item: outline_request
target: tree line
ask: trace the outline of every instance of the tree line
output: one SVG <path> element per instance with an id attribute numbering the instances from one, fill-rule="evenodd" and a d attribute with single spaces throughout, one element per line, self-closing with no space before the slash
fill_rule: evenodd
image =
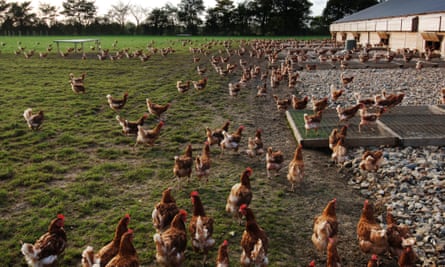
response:
<path id="1" fill-rule="evenodd" d="M 226 36 L 284 36 L 325 35 L 329 34 L 329 26 L 333 21 L 378 3 L 378 0 L 328 0 L 321 16 L 311 16 L 310 10 L 312 3 L 307 0 L 246 0 L 236 4 L 231 0 L 216 0 L 215 6 L 206 9 L 202 0 L 183 0 L 176 6 L 169 4 L 151 10 L 119 0 L 116 4 L 111 5 L 110 10 L 103 16 L 98 16 L 95 1 L 83 0 L 67 0 L 62 3 L 62 9 L 47 3 L 40 2 L 37 10 L 33 9 L 30 1 L 24 2 L 8 2 L 0 0 L 0 35 L 106 35 L 123 34 L 146 35 L 171 35 L 180 34 Z"/>

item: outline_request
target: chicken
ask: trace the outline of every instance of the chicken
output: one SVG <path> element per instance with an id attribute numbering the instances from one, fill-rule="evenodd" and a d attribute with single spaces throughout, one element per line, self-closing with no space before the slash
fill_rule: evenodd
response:
<path id="1" fill-rule="evenodd" d="M 230 83 L 228 84 L 229 94 L 231 96 L 238 96 L 238 95 L 241 90 L 241 84 L 239 83 Z"/>
<path id="2" fill-rule="evenodd" d="M 309 263 L 308 267 L 316 267 L 315 262 L 315 260 L 313 260 Z"/>
<path id="3" fill-rule="evenodd" d="M 207 84 L 208 79 L 209 78 L 205 77 L 204 78 L 197 81 L 192 81 L 193 84 L 195 89 L 199 91 L 200 90 L 206 89 L 205 88 Z"/>
<path id="4" fill-rule="evenodd" d="M 228 197 L 225 209 L 228 213 L 232 214 L 235 219 L 236 216 L 241 224 L 241 216 L 239 212 L 239 207 L 243 204 L 249 205 L 252 199 L 253 194 L 251 189 L 250 178 L 249 178 L 253 173 L 252 169 L 248 166 L 243 172 L 240 177 L 240 182 L 233 185 L 231 189 L 230 193 Z"/>
<path id="5" fill-rule="evenodd" d="M 118 254 L 104 267 L 139 267 L 139 261 L 138 256 L 133 244 L 134 233 L 132 229 L 130 229 L 125 233 L 124 233 L 121 239 Z"/>
<path id="6" fill-rule="evenodd" d="M 347 77 L 345 76 L 345 72 L 342 72 L 340 76 L 340 79 L 343 85 L 344 86 L 345 86 L 353 81 L 354 77 L 355 76 L 351 76 Z"/>
<path id="7" fill-rule="evenodd" d="M 80 77 L 74 77 L 76 76 L 72 73 L 69 74 L 70 80 L 71 81 L 75 84 L 83 84 L 86 76 L 86 73 L 82 73 Z"/>
<path id="8" fill-rule="evenodd" d="M 331 84 L 330 89 L 330 94 L 331 98 L 333 101 L 337 101 L 343 94 L 346 91 L 343 89 L 337 89 L 335 85 L 333 84 Z"/>
<path id="9" fill-rule="evenodd" d="M 239 209 L 240 213 L 245 216 L 246 220 L 245 230 L 244 230 L 241 241 L 242 252 L 240 258 L 241 265 L 244 267 L 247 267 L 252 265 L 260 267 L 266 267 L 269 263 L 267 255 L 268 252 L 269 242 L 266 232 L 257 224 L 253 211 L 245 204 L 242 204 Z"/>
<path id="10" fill-rule="evenodd" d="M 292 95 L 291 101 L 291 105 L 293 109 L 297 110 L 301 110 L 306 108 L 309 101 L 309 97 L 307 96 L 301 99 L 299 99 L 294 95 Z"/>
<path id="11" fill-rule="evenodd" d="M 398 260 L 398 263 L 399 267 L 413 267 L 418 266 L 417 264 L 418 258 L 411 246 L 410 246 L 403 248 L 403 251 Z"/>
<path id="12" fill-rule="evenodd" d="M 328 139 L 329 147 L 332 150 L 337 143 L 340 138 L 346 138 L 348 126 L 347 125 L 343 125 L 340 129 L 339 131 L 338 128 L 334 128 L 331 132 Z"/>
<path id="13" fill-rule="evenodd" d="M 371 113 L 368 112 L 366 107 L 362 107 L 362 108 L 359 113 L 360 113 L 360 122 L 358 128 L 359 132 L 361 132 L 363 126 L 365 126 L 376 125 L 381 116 L 386 110 L 386 108 L 379 108 L 378 111 Z"/>
<path id="14" fill-rule="evenodd" d="M 244 125 L 243 127 L 242 125 L 238 127 L 237 131 L 230 134 L 225 131 L 222 132 L 225 138 L 221 141 L 220 145 L 221 151 L 221 155 L 223 155 L 225 149 L 232 149 L 236 152 L 238 152 L 239 147 L 242 136 L 242 133 L 244 129 Z"/>
<path id="15" fill-rule="evenodd" d="M 202 76 L 203 75 L 206 73 L 207 69 L 207 68 L 199 66 L 198 64 L 197 66 L 197 71 L 198 75 Z"/>
<path id="16" fill-rule="evenodd" d="M 400 258 L 404 251 L 405 247 L 411 247 L 415 244 L 416 240 L 414 236 L 411 233 L 408 225 L 398 224 L 392 213 L 392 207 L 387 207 L 386 222 L 387 226 L 386 231 L 388 239 L 388 247 L 389 251 L 393 257 L 397 257 Z"/>
<path id="17" fill-rule="evenodd" d="M 344 138 L 339 138 L 336 144 L 333 146 L 332 151 L 331 157 L 335 164 L 343 164 L 346 160 L 347 153 L 347 149 L 344 143 Z"/>
<path id="18" fill-rule="evenodd" d="M 170 228 L 165 231 L 161 233 L 156 233 L 153 238 L 155 243 L 156 249 L 156 258 L 157 262 L 163 266 L 181 266 L 185 259 L 184 253 L 186 249 L 187 243 L 187 236 L 185 223 L 187 218 L 187 213 L 185 210 L 181 209 L 171 222 Z"/>
<path id="19" fill-rule="evenodd" d="M 116 119 L 119 123 L 122 128 L 122 133 L 125 135 L 137 135 L 138 131 L 138 126 L 143 126 L 144 123 L 148 116 L 147 114 L 143 114 L 138 120 L 134 121 L 129 121 L 121 117 L 120 115 L 116 115 Z"/>
<path id="20" fill-rule="evenodd" d="M 312 106 L 314 113 L 317 113 L 319 111 L 323 111 L 328 105 L 328 97 L 325 97 L 321 99 L 316 100 L 314 96 L 312 96 L 311 100 Z"/>
<path id="21" fill-rule="evenodd" d="M 28 265 L 34 267 L 51 267 L 57 265 L 57 259 L 64 251 L 66 247 L 67 243 L 67 237 L 65 232 L 64 227 L 65 218 L 63 214 L 58 214 L 56 218 L 51 221 L 48 228 L 48 231 L 44 234 L 33 244 L 27 243 L 23 243 L 21 249 L 22 254 L 23 254 Z"/>
<path id="22" fill-rule="evenodd" d="M 170 227 L 171 222 L 175 216 L 179 211 L 178 207 L 175 200 L 171 194 L 171 188 L 168 188 L 163 191 L 162 196 L 160 202 L 155 205 L 152 214 L 152 219 L 153 225 L 157 232 L 163 232 Z"/>
<path id="23" fill-rule="evenodd" d="M 230 121 L 228 119 L 221 128 L 218 128 L 212 131 L 209 127 L 206 127 L 206 134 L 207 142 L 211 145 L 215 145 L 216 143 L 219 147 L 221 142 L 224 138 L 223 131 L 228 132 L 228 129 L 230 125 Z"/>
<path id="24" fill-rule="evenodd" d="M 336 244 L 337 240 L 338 228 L 338 223 L 336 215 L 336 206 L 337 202 L 335 198 L 334 200 L 329 201 L 322 213 L 314 218 L 313 233 L 311 239 L 314 245 L 319 252 L 324 252 L 328 246 L 329 239 L 332 239 Z"/>
<path id="25" fill-rule="evenodd" d="M 206 216 L 206 214 L 198 192 L 194 190 L 191 194 L 191 199 L 193 206 L 193 212 L 192 217 L 189 224 L 189 231 L 193 248 L 195 252 L 201 252 L 204 254 L 203 265 L 205 265 L 207 260 L 207 256 L 210 249 L 215 245 L 215 241 L 212 237 L 213 233 L 213 225 L 214 221 L 212 217 Z"/>
<path id="26" fill-rule="evenodd" d="M 291 104 L 291 99 L 288 97 L 283 98 L 279 98 L 277 95 L 273 95 L 273 97 L 275 101 L 277 108 L 278 111 L 286 111 L 289 107 Z"/>
<path id="27" fill-rule="evenodd" d="M 137 144 L 145 144 L 151 146 L 153 146 L 155 141 L 157 140 L 160 134 L 161 129 L 164 124 L 161 120 L 155 128 L 146 130 L 140 125 L 136 126 L 138 127 L 138 131 L 135 145 L 134 145 L 133 149 L 135 148 Z"/>
<path id="28" fill-rule="evenodd" d="M 313 128 L 315 132 L 318 136 L 318 130 L 320 126 L 322 117 L 322 111 L 319 111 L 315 114 L 309 115 L 306 113 L 304 113 L 303 117 L 304 119 L 305 125 L 305 131 L 306 135 L 308 135 L 308 131 Z"/>
<path id="29" fill-rule="evenodd" d="M 264 154 L 264 147 L 263 142 L 261 137 L 262 131 L 262 129 L 258 128 L 256 131 L 254 138 L 250 137 L 248 139 L 248 150 L 246 150 L 246 153 L 251 157 L 260 156 Z"/>
<path id="30" fill-rule="evenodd" d="M 185 151 L 183 155 L 174 157 L 174 163 L 173 172 L 176 178 L 178 179 L 179 187 L 181 187 L 180 181 L 182 177 L 186 177 L 190 179 L 194 165 L 194 161 L 192 155 L 192 148 L 191 144 L 188 144 Z"/>
<path id="31" fill-rule="evenodd" d="M 116 111 L 118 111 L 122 109 L 125 105 L 127 101 L 128 97 L 128 92 L 125 92 L 122 98 L 118 99 L 117 98 L 113 98 L 111 94 L 108 94 L 106 97 L 108 101 L 110 108 Z"/>
<path id="32" fill-rule="evenodd" d="M 275 171 L 275 176 L 278 176 L 280 171 L 283 166 L 284 161 L 284 157 L 282 152 L 281 150 L 273 151 L 273 147 L 268 147 L 266 154 L 266 169 L 267 177 L 269 178 L 271 177 L 270 172 L 271 170 Z"/>
<path id="33" fill-rule="evenodd" d="M 369 107 L 375 105 L 375 100 L 372 98 L 362 98 L 360 94 L 361 93 L 356 92 L 354 93 L 354 97 L 356 100 L 356 104 L 363 104 L 367 107 Z"/>
<path id="34" fill-rule="evenodd" d="M 340 122 L 344 122 L 349 120 L 355 116 L 359 109 L 363 107 L 363 104 L 357 104 L 353 106 L 348 108 L 343 108 L 339 105 L 337 105 L 336 109 L 338 117 Z"/>
<path id="35" fill-rule="evenodd" d="M 302 147 L 301 143 L 300 143 L 295 150 L 293 159 L 290 161 L 288 169 L 287 180 L 290 182 L 291 186 L 291 191 L 295 191 L 295 187 L 297 184 L 301 184 L 303 182 L 304 174 L 304 163 L 303 158 Z"/>
<path id="36" fill-rule="evenodd" d="M 373 151 L 368 151 L 368 150 L 363 153 L 360 164 L 359 165 L 360 169 L 366 171 L 374 172 L 378 170 L 382 164 L 384 160 L 383 156 L 383 152 L 379 150 Z"/>
<path id="37" fill-rule="evenodd" d="M 384 254 L 388 249 L 388 238 L 386 232 L 380 225 L 376 220 L 374 216 L 374 208 L 372 204 L 367 200 L 365 200 L 361 215 L 358 223 L 357 224 L 357 236 L 359 243 L 360 250 L 365 253 L 370 253 L 380 255 Z"/>
<path id="38" fill-rule="evenodd" d="M 177 85 L 176 85 L 178 92 L 183 93 L 184 93 L 190 90 L 191 86 L 191 85 L 190 81 L 185 82 L 179 81 L 177 81 Z"/>
<path id="39" fill-rule="evenodd" d="M 85 87 L 83 83 L 76 83 L 71 80 L 70 81 L 71 87 L 73 92 L 76 93 L 85 93 Z"/>
<path id="40" fill-rule="evenodd" d="M 26 120 L 28 127 L 32 130 L 39 130 L 44 120 L 44 111 L 40 110 L 37 114 L 33 114 L 32 108 L 29 108 L 25 110 L 23 114 L 25 120 Z"/>
<path id="41" fill-rule="evenodd" d="M 327 267 L 341 267 L 341 261 L 337 251 L 336 242 L 334 239 L 330 238 L 328 239 L 327 250 Z"/>
<path id="42" fill-rule="evenodd" d="M 258 85 L 257 86 L 257 92 L 256 97 L 266 97 L 268 93 L 267 92 L 267 84 L 265 83 L 264 82 L 262 86 Z"/>
<path id="43" fill-rule="evenodd" d="M 167 111 L 170 108 L 171 104 L 172 103 L 168 103 L 163 105 L 154 103 L 148 98 L 147 97 L 146 102 L 149 113 L 156 116 L 159 120 L 161 119 L 161 115 Z"/>
<path id="44" fill-rule="evenodd" d="M 387 95 L 384 92 L 384 96 L 383 99 L 380 95 L 376 95 L 375 98 L 375 104 L 377 107 L 390 109 L 397 105 L 401 103 L 405 95 L 404 93 Z"/>
<path id="45" fill-rule="evenodd" d="M 372 255 L 367 264 L 367 267 L 377 267 L 379 266 L 378 257 L 376 254 L 372 254 Z"/>
<path id="46" fill-rule="evenodd" d="M 118 254 L 122 236 L 128 231 L 128 226 L 130 219 L 130 215 L 126 214 L 123 218 L 120 219 L 116 228 L 113 239 L 107 244 L 103 247 L 95 254 L 93 248 L 94 247 L 89 246 L 83 251 L 82 256 L 82 267 L 106 266 L 109 261 Z"/>
<path id="47" fill-rule="evenodd" d="M 224 240 L 222 244 L 219 247 L 217 256 L 216 261 L 216 267 L 229 267 L 230 263 L 230 261 L 228 251 L 228 241 L 226 240 Z"/>
<path id="48" fill-rule="evenodd" d="M 200 155 L 195 158 L 195 171 L 198 178 L 199 179 L 203 178 L 204 176 L 206 179 L 207 182 L 210 171 L 210 167 L 211 163 L 210 156 L 210 144 L 206 141 L 204 144 L 201 155 Z"/>

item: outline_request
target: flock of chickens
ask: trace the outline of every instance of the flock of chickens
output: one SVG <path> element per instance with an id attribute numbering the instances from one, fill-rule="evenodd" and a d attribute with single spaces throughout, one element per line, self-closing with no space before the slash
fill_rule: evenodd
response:
<path id="1" fill-rule="evenodd" d="M 186 226 L 187 212 L 176 205 L 176 201 L 171 194 L 171 188 L 167 188 L 163 193 L 160 202 L 155 205 L 152 215 L 153 226 L 157 230 L 152 239 L 156 245 L 156 261 L 163 266 L 181 266 L 186 260 L 185 253 L 188 238 L 195 252 L 203 254 L 203 264 L 208 262 L 207 254 L 216 244 L 216 240 L 212 238 L 214 219 L 206 213 L 198 192 L 194 191 L 190 194 L 193 211 L 188 227 Z M 274 90 L 287 76 L 289 88 L 294 88 L 299 81 L 299 72 L 294 70 L 293 55 L 289 53 L 280 67 L 273 67 L 277 63 L 278 55 L 285 47 L 280 42 L 264 41 L 257 41 L 251 44 L 252 50 L 248 50 L 242 45 L 234 52 L 229 50 L 230 42 L 224 42 L 228 56 L 210 56 L 210 63 L 218 75 L 225 76 L 234 73 L 239 67 L 242 73 L 239 81 L 228 83 L 230 97 L 237 97 L 253 78 L 259 78 L 261 85 L 257 85 L 257 97 L 265 97 L 269 94 L 267 90 L 267 79 L 270 79 L 270 87 Z M 378 266 L 378 255 L 389 253 L 398 259 L 399 266 L 404 267 L 415 266 L 416 256 L 412 248 L 414 240 L 407 226 L 398 225 L 388 208 L 386 219 L 387 226 L 384 230 L 375 219 L 373 205 L 366 200 L 357 227 L 357 233 L 360 249 L 365 253 L 373 254 L 367 266 Z M 254 171 L 247 167 L 240 176 L 240 182 L 233 185 L 227 198 L 226 212 L 241 224 L 245 218 L 245 228 L 240 242 L 242 250 L 240 260 L 241 266 L 267 266 L 269 262 L 268 257 L 269 239 L 264 229 L 260 227 L 251 208 L 252 193 L 249 178 Z M 359 112 L 360 116 L 359 133 L 366 126 L 372 125 L 386 112 L 403 101 L 404 94 L 387 94 L 384 90 L 381 95 L 376 95 L 371 98 L 364 98 L 355 93 L 356 103 L 350 107 L 336 106 L 339 123 L 344 123 L 343 127 L 333 129 L 329 137 L 329 145 L 332 150 L 332 159 L 338 163 L 344 163 L 347 151 L 345 145 L 349 120 Z M 183 177 L 190 179 L 193 171 L 199 179 L 208 180 L 211 165 L 210 146 L 217 146 L 220 150 L 220 159 L 227 149 L 239 153 L 244 127 L 240 126 L 234 131 L 229 131 L 230 121 L 226 121 L 221 127 L 216 129 L 206 128 L 206 141 L 203 145 L 201 154 L 193 158 L 191 144 L 187 145 L 183 154 L 174 157 L 173 172 L 180 188 Z M 112 241 L 96 252 L 91 246 L 86 247 L 82 254 L 82 267 L 105 266 L 139 266 L 139 260 L 132 242 L 134 234 L 132 229 L 128 228 L 130 217 L 127 213 L 118 223 Z M 23 244 L 21 250 L 30 266 L 52 266 L 56 264 L 58 256 L 64 251 L 67 241 L 65 232 L 63 228 L 64 216 L 59 214 L 50 224 L 48 231 L 33 244 Z M 322 99 L 306 96 L 299 98 L 295 95 L 283 99 L 274 94 L 272 96 L 279 111 L 291 109 L 306 110 L 310 101 L 313 114 L 304 113 L 304 126 L 307 131 L 319 129 L 323 113 L 329 105 L 329 100 L 336 102 L 347 89 L 347 85 L 353 81 L 353 76 L 346 77 L 343 71 L 340 78 L 344 88 L 338 89 L 332 84 L 330 95 Z M 314 219 L 312 241 L 316 249 L 327 255 L 327 266 L 341 266 L 336 246 L 338 239 L 338 224 L 336 216 L 336 200 L 331 200 L 321 214 Z M 148 115 L 144 114 L 136 121 L 127 120 L 118 114 L 116 118 L 125 136 L 136 136 L 134 148 L 139 144 L 153 146 L 158 138 L 164 123 L 163 114 L 170 108 L 171 103 L 157 104 L 146 98 L 147 111 L 160 121 L 153 129 L 147 129 L 143 127 Z M 285 168 L 285 158 L 282 152 L 271 147 L 265 147 L 262 140 L 262 129 L 257 128 L 254 137 L 248 137 L 246 151 L 240 151 L 253 158 L 265 157 L 267 177 L 271 177 L 271 171 L 278 175 L 280 170 Z M 287 178 L 293 191 L 302 183 L 304 176 L 303 148 L 301 144 L 295 148 L 294 156 L 287 165 Z M 376 172 L 383 161 L 382 151 L 364 151 L 360 165 L 361 170 Z M 196 81 L 177 81 L 176 86 L 179 93 L 185 93 L 193 87 L 197 90 L 205 90 L 209 78 L 204 77 Z M 33 113 L 32 108 L 27 108 L 23 115 L 30 129 L 39 130 L 44 120 L 44 112 Z M 224 240 L 219 246 L 215 266 L 222 267 L 229 266 L 228 241 Z M 108 94 L 106 98 L 110 108 L 118 112 L 125 106 L 129 95 L 126 91 L 121 98 Z M 74 93 L 85 93 L 84 81 L 87 73 L 83 73 L 80 77 L 70 74 L 70 83 Z M 262 70 L 259 65 L 249 66 L 247 61 L 241 56 L 248 52 L 252 58 L 266 58 L 271 65 L 270 70 Z M 200 65 L 199 53 L 206 55 L 205 51 L 197 48 L 190 48 L 199 76 L 205 75 L 207 69 Z M 239 64 L 229 62 L 230 58 L 235 53 L 240 57 Z M 307 71 L 313 71 L 315 67 L 307 64 Z M 442 97 L 445 104 L 445 89 L 442 89 Z M 313 262 L 308 266 L 315 266 Z"/>

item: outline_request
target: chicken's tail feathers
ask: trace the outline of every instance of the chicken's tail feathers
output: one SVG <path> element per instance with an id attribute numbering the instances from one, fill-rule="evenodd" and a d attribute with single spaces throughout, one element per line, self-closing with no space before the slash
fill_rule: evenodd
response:
<path id="1" fill-rule="evenodd" d="M 26 260 L 30 266 L 33 266 L 35 262 L 39 260 L 39 257 L 40 249 L 36 249 L 32 244 L 27 243 L 23 243 L 21 249 L 22 254 L 24 255 Z"/>
<path id="2" fill-rule="evenodd" d="M 92 246 L 88 246 L 83 250 L 82 255 L 82 262 L 81 260 L 82 266 L 92 267 L 96 267 L 95 263 L 94 250 Z"/>
<path id="3" fill-rule="evenodd" d="M 23 115 L 26 121 L 28 121 L 32 115 L 32 108 L 28 108 L 24 111 Z"/>

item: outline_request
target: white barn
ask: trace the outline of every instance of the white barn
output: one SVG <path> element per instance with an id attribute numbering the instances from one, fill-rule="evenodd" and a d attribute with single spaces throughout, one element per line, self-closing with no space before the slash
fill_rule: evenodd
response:
<path id="1" fill-rule="evenodd" d="M 355 40 L 358 45 L 365 46 L 381 46 L 390 48 L 391 50 L 404 49 L 416 49 L 423 52 L 428 48 L 445 58 L 445 0 L 389 0 L 386 2 L 380 3 L 343 18 L 334 22 L 330 26 L 330 30 L 332 38 L 337 41 Z"/>

